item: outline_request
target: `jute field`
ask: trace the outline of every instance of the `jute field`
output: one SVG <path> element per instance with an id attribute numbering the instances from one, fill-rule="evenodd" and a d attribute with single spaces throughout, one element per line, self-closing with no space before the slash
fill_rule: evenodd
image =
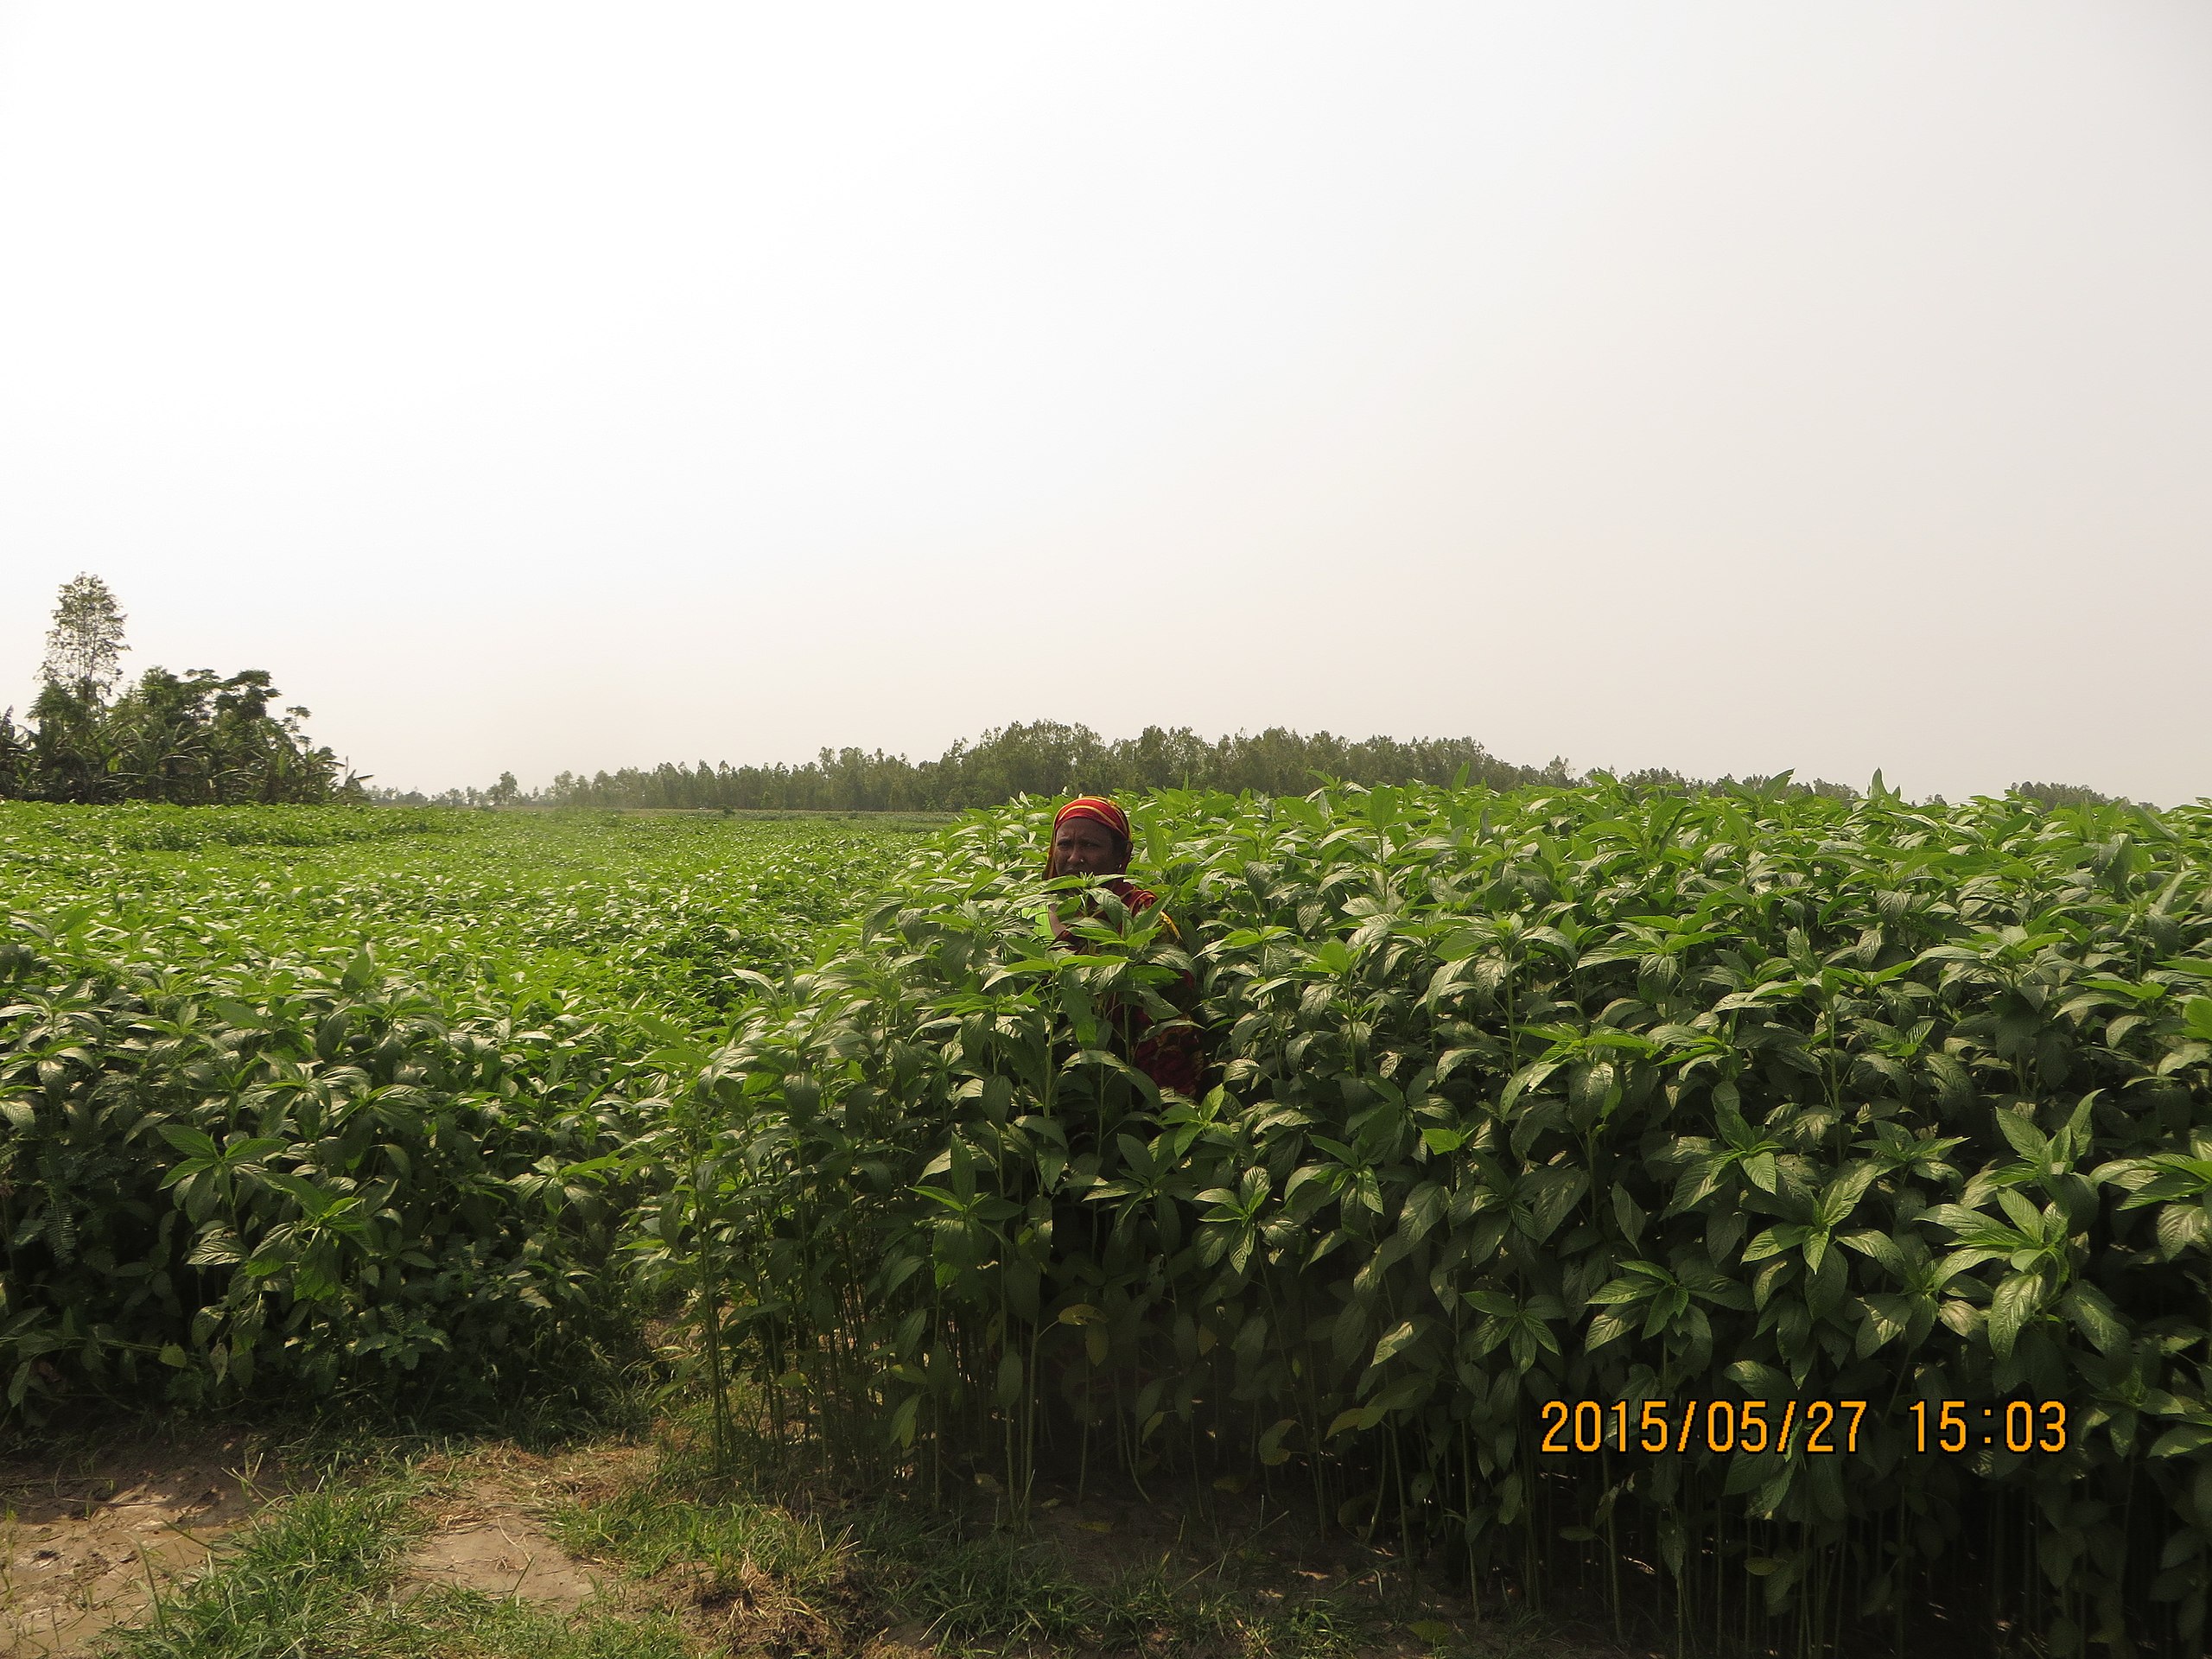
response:
<path id="1" fill-rule="evenodd" d="M 939 818 L 0 805 L 0 1343 L 9 1630 L 20 1650 L 159 1655 L 1672 1652 L 1695 1654 L 2202 1652 L 2212 1534 L 2212 810 L 1828 799 L 1794 791 L 1637 789 L 1605 781 L 1515 790 L 1339 788 L 1289 799 L 1166 792 L 1129 801 L 1149 911 L 1041 876 L 1049 801 Z M 1142 1025 L 1195 1032 L 1205 1069 L 1195 1097 L 1163 1093 L 1130 1057 Z"/>

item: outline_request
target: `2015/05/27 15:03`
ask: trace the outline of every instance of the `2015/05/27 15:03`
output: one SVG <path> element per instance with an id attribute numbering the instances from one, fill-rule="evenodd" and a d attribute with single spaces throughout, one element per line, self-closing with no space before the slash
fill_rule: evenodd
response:
<path id="1" fill-rule="evenodd" d="M 1806 1455 L 1856 1453 L 1867 1402 L 1863 1400 L 1784 1402 L 1778 1424 L 1768 1401 L 1691 1400 L 1679 1403 L 1655 1399 L 1640 1402 L 1631 1438 L 1630 1402 L 1543 1402 L 1539 1414 L 1546 1427 L 1538 1449 L 1548 1454 L 1637 1449 L 1650 1452 L 1707 1451 L 1787 1453 L 1795 1443 Z M 1905 1408 L 1915 1420 L 1915 1451 L 1955 1453 L 2000 1446 L 2014 1453 L 2063 1452 L 2067 1447 L 2068 1409 L 2062 1402 L 2018 1400 L 1998 1405 L 1972 1405 L 1961 1400 L 1918 1401 Z"/>

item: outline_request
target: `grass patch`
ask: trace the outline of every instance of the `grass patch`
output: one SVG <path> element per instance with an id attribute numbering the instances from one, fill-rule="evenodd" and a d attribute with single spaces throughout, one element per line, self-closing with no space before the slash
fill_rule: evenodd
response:
<path id="1" fill-rule="evenodd" d="M 238 1535 L 218 1545 L 209 1569 L 177 1591 L 160 1592 L 143 1622 L 107 1631 L 100 1644 L 106 1659 L 687 1659 L 696 1649 L 681 1621 L 664 1609 L 596 1597 L 571 1612 L 453 1586 L 423 1587 L 402 1582 L 408 1556 L 428 1529 L 425 1503 L 442 1486 L 422 1465 L 386 1462 L 331 1465 L 315 1488 L 276 1501 Z"/>
<path id="2" fill-rule="evenodd" d="M 419 1525 L 410 1509 L 420 1479 L 386 1471 L 352 1487 L 332 1481 L 273 1504 L 235 1540 L 219 1546 L 213 1567 L 174 1594 L 156 1593 L 147 1623 L 111 1631 L 105 1639 L 119 1659 L 257 1659 L 340 1652 L 332 1639 L 342 1630 L 358 1622 L 365 1598 L 389 1582 Z"/>
<path id="3" fill-rule="evenodd" d="M 554 1489 L 582 1495 L 542 1518 L 551 1541 L 574 1555 L 620 1565 L 628 1575 L 578 1602 L 535 1602 L 440 1581 L 416 1552 L 436 1516 L 482 1485 L 485 1451 L 416 1445 L 407 1461 L 395 1452 L 327 1459 L 315 1486 L 276 1501 L 218 1550 L 206 1573 L 158 1599 L 142 1622 L 102 1638 L 107 1659 L 855 1659 L 885 1634 L 940 1655 L 1220 1656 L 1220 1659 L 1344 1659 L 1422 1652 L 1492 1659 L 1567 1651 L 1533 1624 L 1459 1624 L 1408 1589 L 1300 1571 L 1248 1547 L 1119 1534 L 1120 1554 L 967 1518 L 925 1514 L 889 1497 L 817 1508 L 803 1497 L 779 1503 L 711 1470 L 692 1441 L 671 1439 L 648 1460 L 609 1446 L 555 1474 Z"/>
<path id="4" fill-rule="evenodd" d="M 769 1502 L 712 1470 L 688 1444 L 670 1441 L 647 1473 L 552 1522 L 554 1537 L 574 1554 L 617 1561 L 689 1605 L 693 1621 L 734 1653 L 854 1653 L 886 1630 L 951 1655 L 1069 1651 L 1222 1656 L 1236 1659 L 1342 1659 L 1385 1645 L 1423 1611 L 1251 1571 L 1231 1549 L 1205 1560 L 1174 1555 L 1094 1571 L 1042 1536 L 913 1511 L 888 1498 L 816 1510 Z M 1471 1651 L 1455 1639 L 1432 1644 L 1438 1652 Z"/>
<path id="5" fill-rule="evenodd" d="M 519 1602 L 442 1588 L 397 1606 L 380 1607 L 357 1628 L 348 1645 L 334 1650 L 370 1659 L 690 1659 L 694 1647 L 679 1620 L 662 1609 L 630 1610 L 588 1604 L 571 1618 Z"/>

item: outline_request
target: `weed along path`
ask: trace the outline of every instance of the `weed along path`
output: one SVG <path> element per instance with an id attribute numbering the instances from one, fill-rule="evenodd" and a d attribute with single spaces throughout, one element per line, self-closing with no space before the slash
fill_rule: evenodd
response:
<path id="1" fill-rule="evenodd" d="M 1611 1647 L 1573 1643 L 1521 1619 L 1476 1620 L 1464 1601 L 1412 1580 L 1400 1561 L 1341 1538 L 1319 1542 L 1246 1506 L 1214 1506 L 1203 1516 L 1189 1495 L 1041 1490 L 1027 1527 L 995 1524 L 988 1509 L 957 1516 L 851 1489 L 767 1499 L 742 1472 L 716 1475 L 696 1436 L 671 1432 L 649 1454 L 572 1479 L 572 1507 L 549 1530 L 581 1559 L 629 1578 L 635 1595 L 672 1615 L 699 1653 L 872 1659 L 992 1654 L 1037 1659 L 1098 1659 L 1129 1655 L 1238 1659 L 1614 1659 Z"/>
<path id="2" fill-rule="evenodd" d="M 244 1436 L 158 1437 L 37 1459 L 20 1457 L 0 1461 L 0 1652 L 40 1657 L 89 1654 L 103 1632 L 143 1618 L 157 1588 L 166 1592 L 204 1568 L 213 1548 L 286 1486 L 286 1471 Z"/>
<path id="3" fill-rule="evenodd" d="M 655 1444 L 596 1440 L 546 1452 L 488 1440 L 408 1454 L 398 1443 L 357 1442 L 342 1462 L 294 1446 L 264 1454 L 240 1437 L 162 1441 L 6 1465 L 8 1575 L 0 1624 L 0 1653 L 33 1659 L 210 1659 L 302 1654 L 404 1659 L 936 1659 L 988 1653 L 1033 1659 L 1626 1659 L 1626 1653 L 1509 1619 L 1475 1620 L 1462 1600 L 1415 1586 L 1388 1555 L 1338 1538 L 1324 1546 L 1239 1503 L 1211 1504 L 1205 1516 L 1173 1495 L 1046 1490 L 1026 1529 L 911 1510 L 874 1493 L 762 1497 L 742 1475 L 711 1473 L 691 1434 L 666 1424 Z"/>

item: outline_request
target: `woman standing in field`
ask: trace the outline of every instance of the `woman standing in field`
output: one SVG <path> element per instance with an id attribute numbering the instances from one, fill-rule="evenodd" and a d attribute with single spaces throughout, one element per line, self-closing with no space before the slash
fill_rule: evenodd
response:
<path id="1" fill-rule="evenodd" d="M 1132 918 L 1158 905 L 1158 894 L 1126 879 L 1132 848 L 1128 817 L 1109 798 L 1079 795 L 1059 809 L 1054 819 L 1046 874 L 1049 877 L 1084 876 L 1108 878 L 1101 884 L 1122 901 Z M 1129 1044 L 1131 1062 L 1159 1087 L 1195 1098 L 1198 1091 L 1200 1061 L 1197 1031 L 1186 1023 L 1154 1031 L 1150 1015 L 1141 1007 L 1123 1007 L 1115 1015 Z M 1056 912 L 1052 925 L 1061 947 L 1073 949 L 1076 943 L 1065 921 Z M 1196 983 L 1185 972 L 1179 994 L 1171 999 L 1187 1009 L 1196 1001 Z M 1163 910 L 1159 919 L 1170 939 L 1180 944 L 1179 931 Z"/>

